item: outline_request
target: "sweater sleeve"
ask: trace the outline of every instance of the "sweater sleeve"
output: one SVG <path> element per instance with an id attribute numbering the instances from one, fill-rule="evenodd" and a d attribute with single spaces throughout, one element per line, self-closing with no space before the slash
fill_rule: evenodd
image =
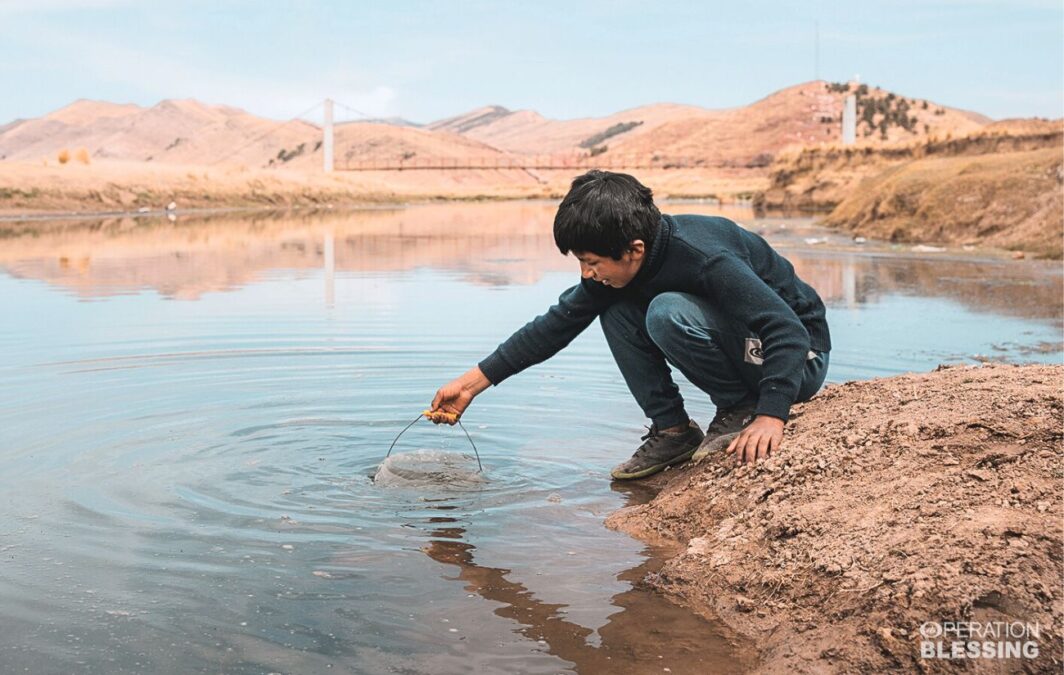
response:
<path id="1" fill-rule="evenodd" d="M 557 303 L 513 334 L 492 353 L 478 364 L 482 372 L 493 385 L 497 385 L 510 376 L 549 358 L 565 347 L 591 323 L 613 300 L 614 294 L 605 289 L 593 288 L 590 281 L 584 280 L 579 284 L 570 288 L 561 294 Z"/>
<path id="2" fill-rule="evenodd" d="M 723 310 L 745 326 L 762 341 L 763 368 L 756 414 L 775 417 L 787 421 L 791 407 L 798 395 L 804 371 L 805 360 L 810 349 L 810 338 L 807 330 L 790 306 L 756 274 L 749 264 L 731 252 L 722 252 L 707 260 L 700 274 L 700 282 L 708 297 L 714 298 Z"/>

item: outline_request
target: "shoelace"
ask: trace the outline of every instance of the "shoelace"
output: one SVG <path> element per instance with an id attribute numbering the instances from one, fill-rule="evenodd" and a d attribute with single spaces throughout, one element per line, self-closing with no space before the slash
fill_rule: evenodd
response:
<path id="1" fill-rule="evenodd" d="M 650 426 L 645 426 L 647 433 L 640 438 L 644 443 L 636 452 L 636 454 L 644 453 L 652 449 L 656 443 L 656 442 L 661 440 L 663 436 L 654 423 Z"/>

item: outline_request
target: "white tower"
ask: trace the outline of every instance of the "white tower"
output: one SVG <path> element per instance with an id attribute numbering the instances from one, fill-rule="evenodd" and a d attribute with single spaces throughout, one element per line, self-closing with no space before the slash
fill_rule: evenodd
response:
<path id="1" fill-rule="evenodd" d="M 853 145 L 856 141 L 856 94 L 850 94 L 845 98 L 842 120 L 842 141 L 843 145 Z"/>
<path id="2" fill-rule="evenodd" d="M 326 173 L 332 172 L 334 167 L 333 150 L 333 108 L 334 102 L 327 98 L 324 102 L 323 146 L 323 168 Z"/>

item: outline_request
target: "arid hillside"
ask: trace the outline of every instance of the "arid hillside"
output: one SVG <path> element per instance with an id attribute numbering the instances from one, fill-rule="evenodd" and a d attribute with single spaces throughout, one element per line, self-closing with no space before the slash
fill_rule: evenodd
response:
<path id="1" fill-rule="evenodd" d="M 1039 257 L 1061 259 L 1064 240 L 1064 163 L 1061 147 L 978 156 L 930 157 L 902 164 L 865 181 L 825 219 L 826 223 L 869 237 L 901 242 L 927 241 L 992 246 L 1027 252 Z"/>
<path id="2" fill-rule="evenodd" d="M 824 222 L 863 236 L 906 242 L 930 242 L 987 245 L 1029 252 L 1042 257 L 1061 258 L 1061 243 L 1064 238 L 1064 122 L 1041 120 L 1002 120 L 965 136 L 931 139 L 906 145 L 845 147 L 836 145 L 805 149 L 782 157 L 773 164 L 769 188 L 756 197 L 758 207 L 830 212 Z"/>
<path id="3" fill-rule="evenodd" d="M 656 104 L 622 111 L 606 117 L 568 120 L 552 120 L 530 110 L 511 111 L 499 106 L 480 108 L 459 116 L 433 123 L 428 127 L 434 130 L 452 132 L 476 139 L 510 152 L 522 154 L 548 154 L 587 153 L 606 144 L 612 139 L 644 135 L 673 120 L 712 117 L 716 112 L 699 107 L 674 104 Z"/>
<path id="4" fill-rule="evenodd" d="M 321 171 L 321 128 L 300 119 L 282 123 L 257 117 L 236 108 L 203 104 L 193 100 L 167 100 L 149 108 L 82 100 L 38 119 L 21 121 L 0 132 L 0 160 L 58 163 L 58 155 L 66 149 L 70 162 L 113 160 L 173 165 L 240 165 L 265 168 L 288 168 Z M 396 159 L 416 157 L 445 157 L 490 156 L 500 152 L 477 141 L 453 134 L 423 130 L 408 125 L 379 122 L 336 125 L 336 160 L 339 167 L 353 158 Z M 76 156 L 83 148 L 84 157 Z"/>
<path id="5" fill-rule="evenodd" d="M 0 134 L 0 160 L 56 161 L 60 152 L 66 150 L 73 155 L 83 148 L 91 161 L 107 159 L 172 164 L 209 164 L 225 159 L 235 162 L 258 164 L 266 161 L 278 151 L 274 148 L 294 147 L 302 139 L 311 138 L 320 133 L 313 125 L 297 120 L 281 126 L 276 123 L 228 106 L 207 105 L 194 100 L 165 100 L 149 108 L 95 101 L 79 100 L 66 107 L 37 119 L 25 120 Z"/>
<path id="6" fill-rule="evenodd" d="M 615 155 L 651 157 L 694 165 L 757 168 L 766 167 L 783 148 L 839 141 L 843 99 L 858 88 L 815 80 L 781 90 L 747 106 L 715 110 L 676 104 L 656 104 L 619 112 L 608 117 L 573 120 L 550 120 L 533 111 L 511 111 L 498 106 L 487 107 L 429 125 L 431 129 L 453 131 L 515 153 L 592 152 L 607 159 Z M 858 92 L 859 136 L 868 144 L 898 143 L 939 135 L 969 133 L 991 121 L 984 116 L 864 86 Z"/>
<path id="7" fill-rule="evenodd" d="M 934 136 L 910 143 L 885 145 L 862 143 L 849 147 L 835 144 L 797 149 L 782 154 L 771 166 L 769 176 L 770 185 L 758 199 L 763 207 L 810 211 L 829 211 L 854 192 L 862 180 L 876 176 L 885 169 L 920 159 L 988 155 L 1062 147 L 1064 143 L 1064 122 L 1035 119 L 996 121 L 970 134 L 957 136 Z"/>
<path id="8" fill-rule="evenodd" d="M 552 121 L 533 111 L 511 111 L 495 105 L 418 128 L 403 120 L 340 124 L 336 129 L 337 166 L 364 161 L 427 162 L 518 155 L 582 155 L 616 163 L 619 157 L 635 157 L 638 164 L 754 170 L 761 176 L 774 157 L 784 149 L 838 141 L 843 98 L 850 86 L 814 81 L 781 90 L 747 106 L 715 110 L 669 103 L 644 106 L 598 118 Z M 282 122 L 260 118 L 237 108 L 188 100 L 165 100 L 151 107 L 81 100 L 40 118 L 16 121 L 0 128 L 0 160 L 58 163 L 65 152 L 65 161 L 115 160 L 174 165 L 242 165 L 251 168 L 285 168 L 314 171 L 320 170 L 322 131 L 318 126 L 302 120 Z M 892 143 L 936 135 L 968 133 L 990 121 L 983 116 L 862 86 L 860 132 L 868 144 Z"/>

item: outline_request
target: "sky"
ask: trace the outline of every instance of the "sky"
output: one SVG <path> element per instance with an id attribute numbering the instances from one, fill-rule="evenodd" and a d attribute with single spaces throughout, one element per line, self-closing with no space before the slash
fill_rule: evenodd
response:
<path id="1" fill-rule="evenodd" d="M 819 77 L 831 81 L 859 80 L 911 97 L 980 112 L 994 118 L 1064 115 L 1064 0 L 741 1 L 541 0 L 536 2 L 395 0 L 391 2 L 287 0 L 0 0 L 0 122 L 39 116 L 82 97 L 150 106 L 165 98 L 188 98 L 236 106 L 266 117 L 286 120 L 311 109 L 306 119 L 320 121 L 318 102 L 327 97 L 338 100 L 337 119 L 398 116 L 423 123 L 493 104 L 536 111 L 556 119 L 601 116 L 649 103 L 672 102 L 719 108 L 747 105 L 780 89 Z"/>

